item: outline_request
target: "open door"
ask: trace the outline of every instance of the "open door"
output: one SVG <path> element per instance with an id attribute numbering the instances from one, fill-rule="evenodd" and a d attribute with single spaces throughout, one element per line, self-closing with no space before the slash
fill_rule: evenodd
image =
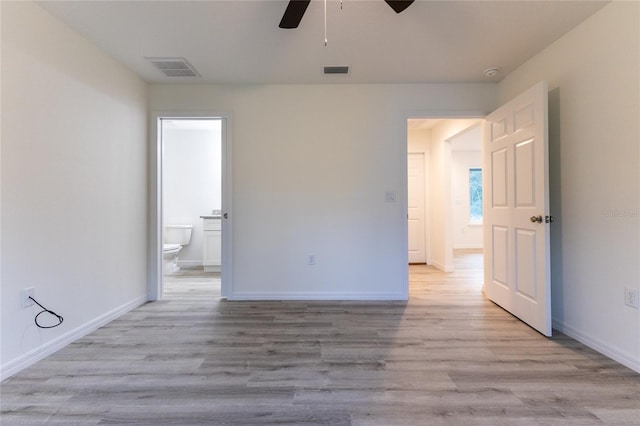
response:
<path id="1" fill-rule="evenodd" d="M 552 335 L 550 287 L 550 241 L 549 237 L 551 217 L 549 211 L 548 176 L 547 84 L 544 80 L 490 114 L 484 123 L 483 154 L 484 184 L 484 212 L 483 216 L 485 251 L 484 263 L 486 295 L 489 299 L 546 336 Z"/>

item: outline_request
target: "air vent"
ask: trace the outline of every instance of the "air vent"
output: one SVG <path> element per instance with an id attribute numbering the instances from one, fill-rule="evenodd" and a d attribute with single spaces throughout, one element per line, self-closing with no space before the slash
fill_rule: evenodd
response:
<path id="1" fill-rule="evenodd" d="M 326 75 L 330 75 L 349 74 L 349 67 L 347 66 L 325 66 L 323 69 L 323 73 Z"/>
<path id="2" fill-rule="evenodd" d="M 144 58 L 149 61 L 160 71 L 167 77 L 200 77 L 200 75 L 192 65 L 184 58 L 177 57 L 173 58 L 148 57 Z"/>

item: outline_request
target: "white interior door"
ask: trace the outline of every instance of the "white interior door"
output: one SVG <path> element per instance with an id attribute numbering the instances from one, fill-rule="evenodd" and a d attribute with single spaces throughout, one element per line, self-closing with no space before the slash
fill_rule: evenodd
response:
<path id="1" fill-rule="evenodd" d="M 425 159 L 423 153 L 417 153 L 413 154 L 408 154 L 408 255 L 409 263 L 426 263 L 425 206 L 425 174 L 424 165 Z"/>
<path id="2" fill-rule="evenodd" d="M 548 163 L 547 84 L 543 81 L 495 111 L 486 118 L 483 142 L 484 197 L 485 291 L 488 298 L 546 336 L 551 336 L 552 331 L 551 320 L 549 237 L 550 223 L 548 188 Z"/>

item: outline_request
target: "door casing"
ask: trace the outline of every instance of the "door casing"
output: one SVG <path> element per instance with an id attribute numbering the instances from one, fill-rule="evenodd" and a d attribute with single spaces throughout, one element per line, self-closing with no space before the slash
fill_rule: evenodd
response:
<path id="1" fill-rule="evenodd" d="M 171 119 L 216 119 L 221 120 L 222 133 L 221 137 L 222 163 L 222 236 L 221 294 L 224 299 L 232 293 L 233 272 L 232 267 L 232 234 L 233 230 L 232 199 L 232 173 L 231 114 L 214 112 L 153 112 L 150 117 L 150 138 L 148 163 L 149 167 L 149 191 L 148 208 L 149 214 L 147 252 L 148 275 L 147 289 L 149 302 L 162 299 L 163 282 L 162 265 L 162 235 L 163 231 L 162 202 L 162 130 L 162 120 Z"/>

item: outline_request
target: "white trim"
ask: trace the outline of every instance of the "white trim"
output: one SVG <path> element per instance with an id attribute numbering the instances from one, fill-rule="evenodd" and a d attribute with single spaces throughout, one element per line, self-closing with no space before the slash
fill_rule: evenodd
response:
<path id="1" fill-rule="evenodd" d="M 222 231 L 221 250 L 221 297 L 225 298 L 232 293 L 233 273 L 232 264 L 233 220 L 232 159 L 232 122 L 231 113 L 222 114 L 222 196 L 222 203 L 223 215 L 221 233 Z"/>
<path id="2" fill-rule="evenodd" d="M 457 245 L 453 247 L 453 250 L 464 249 L 475 249 L 482 250 L 484 246 L 480 245 L 480 246 L 471 244 L 473 245 Z"/>
<path id="3" fill-rule="evenodd" d="M 372 293 L 368 292 L 358 293 L 348 292 L 350 293 L 332 292 L 283 292 L 279 293 L 269 292 L 239 292 L 230 296 L 228 300 L 241 301 L 290 301 L 294 300 L 298 301 L 302 300 L 317 301 L 388 301 L 407 301 L 407 295 L 403 293 Z"/>
<path id="4" fill-rule="evenodd" d="M 408 243 L 408 141 L 409 137 L 408 126 L 408 117 L 404 117 L 403 125 L 402 127 L 404 144 L 400 144 L 402 151 L 400 170 L 402 170 L 403 174 L 400 181 L 401 185 L 397 201 L 400 203 L 401 211 L 399 218 L 403 241 L 402 265 L 404 265 L 400 278 L 401 280 L 400 294 L 395 296 L 399 300 L 408 300 L 409 294 L 409 270 L 408 266 L 409 262 Z M 372 297 L 375 295 L 370 293 L 359 296 L 362 297 Z M 393 298 L 388 298 L 385 300 L 393 300 Z"/>
<path id="5" fill-rule="evenodd" d="M 231 113 L 203 112 L 188 112 L 154 111 L 150 113 L 149 168 L 149 193 L 148 204 L 149 216 L 148 259 L 148 301 L 159 300 L 162 296 L 163 281 L 162 266 L 162 146 L 161 133 L 159 129 L 162 119 L 215 119 L 222 121 L 222 209 L 227 218 L 222 220 L 222 262 L 221 293 L 223 297 L 231 293 L 232 285 L 232 217 L 232 204 L 231 139 Z"/>
<path id="6" fill-rule="evenodd" d="M 552 319 L 553 329 L 554 329 L 572 338 L 594 350 L 631 369 L 639 373 L 640 373 L 640 360 L 637 355 L 635 358 L 632 354 L 613 347 L 609 344 L 589 335 L 583 331 L 577 328 L 560 321 Z"/>
<path id="7" fill-rule="evenodd" d="M 430 262 L 430 266 L 431 265 L 440 270 L 444 272 L 453 272 L 455 271 L 455 267 L 452 265 L 444 265 L 438 262 L 432 261 L 434 262 Z"/>
<path id="8" fill-rule="evenodd" d="M 178 260 L 177 263 L 179 267 L 187 267 L 185 268 L 194 267 L 198 267 L 203 266 L 203 261 L 199 260 Z"/>
<path id="9" fill-rule="evenodd" d="M 148 229 L 147 252 L 147 286 L 148 300 L 153 301 L 160 300 L 162 293 L 162 277 L 163 273 L 162 242 L 162 192 L 161 187 L 162 149 L 161 132 L 158 132 L 160 122 L 161 114 L 150 114 L 149 125 L 149 147 L 148 168 L 149 172 L 148 181 Z"/>
<path id="10" fill-rule="evenodd" d="M 33 349 L 4 365 L 0 369 L 0 380 L 3 380 L 13 375 L 30 366 L 92 332 L 147 302 L 147 296 L 142 296 L 124 304 L 64 334 Z"/>
<path id="11" fill-rule="evenodd" d="M 406 119 L 464 119 L 466 118 L 471 119 L 482 119 L 487 116 L 490 112 L 473 110 L 464 111 L 438 110 L 431 110 L 429 111 L 411 111 L 406 114 Z"/>

